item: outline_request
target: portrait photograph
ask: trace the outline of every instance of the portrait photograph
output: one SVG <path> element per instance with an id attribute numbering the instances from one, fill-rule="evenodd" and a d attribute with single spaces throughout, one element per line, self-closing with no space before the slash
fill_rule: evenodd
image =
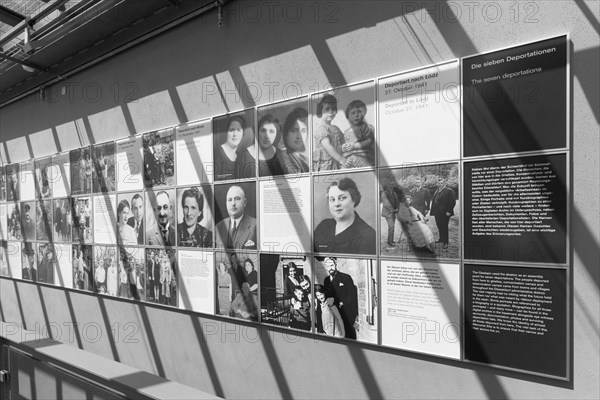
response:
<path id="1" fill-rule="evenodd" d="M 376 120 L 375 109 L 375 91 L 374 80 L 369 82 L 336 88 L 334 90 L 312 95 L 311 112 L 313 129 L 312 134 L 312 157 L 313 171 L 315 172 L 354 168 L 367 168 L 375 166 L 375 158 L 377 146 L 375 124 Z"/>
<path id="2" fill-rule="evenodd" d="M 52 197 L 52 169 L 52 157 L 45 157 L 47 158 L 39 159 L 35 160 L 34 164 L 35 176 L 35 180 L 36 198 L 41 199 L 47 199 Z"/>
<path id="3" fill-rule="evenodd" d="M 259 271 L 258 258 L 256 253 L 241 251 L 217 252 L 215 254 L 217 296 L 217 300 L 216 311 L 218 315 L 224 315 L 236 318 L 252 321 L 258 321 L 259 317 L 259 280 L 258 282 Z"/>
<path id="4" fill-rule="evenodd" d="M 38 241 L 44 241 L 48 242 L 53 240 L 53 223 L 52 216 L 53 218 L 52 200 L 38 200 L 36 203 L 36 212 L 37 216 L 36 229 L 36 236 Z"/>
<path id="5" fill-rule="evenodd" d="M 93 204 L 92 197 L 71 197 L 71 204 L 72 226 L 72 238 L 73 242 L 84 244 L 93 244 L 93 229 L 92 206 Z"/>
<path id="6" fill-rule="evenodd" d="M 10 164 L 5 166 L 6 192 L 6 200 L 9 202 L 15 201 L 19 201 L 20 197 L 19 171 L 20 167 L 19 164 Z"/>
<path id="7" fill-rule="evenodd" d="M 212 248 L 214 244 L 213 235 L 213 222 L 212 203 L 213 195 L 211 186 L 191 186 L 177 189 L 177 224 L 177 246 L 181 247 Z"/>
<path id="8" fill-rule="evenodd" d="M 119 284 L 118 289 L 118 296 L 125 298 L 144 301 L 146 300 L 146 277 L 145 254 L 144 248 L 127 246 L 119 246 L 119 255 L 118 280 Z"/>
<path id="9" fill-rule="evenodd" d="M 254 125 L 254 109 L 248 109 L 246 110 L 213 118 L 213 153 L 214 181 L 235 180 L 239 179 L 252 178 L 256 176 L 256 161 Z"/>
<path id="10" fill-rule="evenodd" d="M 22 240 L 21 223 L 21 214 L 20 212 L 19 203 L 13 202 L 7 204 L 7 236 L 8 240 L 14 240 L 18 241 Z"/>
<path id="11" fill-rule="evenodd" d="M 381 170 L 379 171 L 380 199 L 380 234 L 379 239 L 382 256 L 424 259 L 459 259 L 461 246 L 460 219 L 461 202 L 458 196 L 460 192 L 459 184 L 460 180 L 458 163 L 447 163 Z"/>
<path id="12" fill-rule="evenodd" d="M 178 293 L 177 278 L 178 274 L 177 255 L 175 249 L 149 248 L 145 248 L 146 258 L 146 274 L 147 278 L 146 293 L 146 301 L 176 307 L 178 306 Z"/>
<path id="13" fill-rule="evenodd" d="M 53 199 L 53 228 L 54 233 L 53 237 L 55 242 L 72 242 L 72 225 L 73 221 L 72 214 L 72 210 L 69 198 Z"/>
<path id="14" fill-rule="evenodd" d="M 378 304 L 377 260 L 359 259 L 328 257 L 315 257 L 314 270 L 314 293 L 316 305 L 315 327 L 317 332 L 328 336 L 350 339 L 377 344 L 378 332 L 377 310 Z"/>
<path id="15" fill-rule="evenodd" d="M 93 251 L 93 246 L 89 245 L 75 244 L 72 247 L 73 273 L 73 287 L 80 290 L 89 291 L 95 291 L 93 265 L 94 256 Z"/>
<path id="16" fill-rule="evenodd" d="M 115 177 L 116 173 L 115 166 L 115 142 L 108 142 L 106 143 L 92 146 L 93 178 L 93 193 L 99 193 L 114 192 L 116 188 L 116 181 Z"/>
<path id="17" fill-rule="evenodd" d="M 7 194 L 6 175 L 6 170 L 5 166 L 0 166 L 0 203 L 8 201 L 7 200 Z"/>
<path id="18" fill-rule="evenodd" d="M 22 247 L 21 254 L 21 279 L 30 281 L 37 282 L 37 263 L 36 250 L 35 243 L 29 242 L 24 242 Z"/>
<path id="19" fill-rule="evenodd" d="M 231 249 L 257 249 L 257 243 L 256 198 L 256 182 L 242 182 L 233 184 L 215 185 L 215 219 L 216 223 L 215 230 L 217 234 L 217 247 Z"/>
<path id="20" fill-rule="evenodd" d="M 309 150 L 310 144 L 308 140 L 308 97 L 305 96 L 297 99 L 285 101 L 261 107 L 257 111 L 257 133 L 258 169 L 260 177 L 305 173 L 309 171 Z"/>
<path id="21" fill-rule="evenodd" d="M 175 215 L 176 211 L 176 194 L 175 189 L 158 189 L 153 191 L 146 191 L 145 217 L 146 227 L 146 244 L 152 246 L 171 247 L 176 245 L 176 238 L 177 234 L 176 229 Z"/>
<path id="22" fill-rule="evenodd" d="M 314 231 L 313 237 L 315 253 L 328 254 L 376 254 L 376 216 L 376 174 L 370 171 L 347 174 L 316 176 L 313 183 Z"/>
<path id="23" fill-rule="evenodd" d="M 135 245 L 144 245 L 145 227 L 144 216 L 145 212 L 144 193 L 141 190 L 140 192 L 122 193 L 117 194 L 117 207 L 116 211 L 117 223 L 117 237 L 118 243 L 126 246 Z"/>
<path id="24" fill-rule="evenodd" d="M 91 194 L 93 187 L 92 178 L 94 169 L 91 154 L 91 147 L 85 147 L 79 149 L 71 150 L 69 154 L 70 158 L 71 188 L 71 195 Z"/>
<path id="25" fill-rule="evenodd" d="M 117 249 L 115 246 L 102 246 L 96 245 L 94 248 L 94 259 L 93 266 L 94 270 L 93 274 L 94 278 L 94 292 L 100 294 L 104 294 L 117 297 L 122 285 L 128 287 L 128 279 L 121 262 L 118 266 Z"/>
<path id="26" fill-rule="evenodd" d="M 261 322 L 307 331 L 311 331 L 314 324 L 314 317 L 313 312 L 315 304 L 313 300 L 311 278 L 312 280 L 311 257 L 301 256 L 291 256 L 276 254 L 260 254 L 260 261 L 261 268 L 260 279 Z"/>
<path id="27" fill-rule="evenodd" d="M 21 220 L 21 232 L 23 241 L 36 241 L 36 201 L 30 201 L 28 202 L 20 202 Z"/>
<path id="28" fill-rule="evenodd" d="M 175 133 L 174 128 L 170 128 L 163 130 L 150 132 L 143 135 L 143 151 L 144 173 L 144 179 L 145 187 L 149 188 L 175 185 L 175 153 L 174 149 Z"/>
<path id="29" fill-rule="evenodd" d="M 58 257 L 54 245 L 50 243 L 38 243 L 37 260 L 37 281 L 41 283 L 55 284 L 55 273 L 58 269 Z"/>

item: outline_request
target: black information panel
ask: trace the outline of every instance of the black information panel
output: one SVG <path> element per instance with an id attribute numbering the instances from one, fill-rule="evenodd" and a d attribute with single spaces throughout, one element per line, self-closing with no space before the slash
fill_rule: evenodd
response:
<path id="1" fill-rule="evenodd" d="M 468 162 L 464 163 L 465 191 L 465 260 L 471 260 L 519 262 L 567 263 L 567 179 L 566 154 L 557 154 Z"/>
<path id="2" fill-rule="evenodd" d="M 499 266 L 465 265 L 465 356 L 467 360 L 535 372 L 554 376 L 567 377 L 567 303 L 566 270 Z"/>
<path id="3" fill-rule="evenodd" d="M 567 104 L 567 36 L 563 36 L 547 40 L 463 59 L 464 157 L 566 148 L 567 124 L 566 116 Z"/>

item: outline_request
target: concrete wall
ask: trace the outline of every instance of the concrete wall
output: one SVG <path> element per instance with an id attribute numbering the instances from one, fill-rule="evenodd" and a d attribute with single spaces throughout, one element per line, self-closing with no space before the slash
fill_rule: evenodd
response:
<path id="1" fill-rule="evenodd" d="M 262 104 L 335 85 L 350 83 L 441 61 L 566 33 L 571 33 L 573 196 L 572 222 L 573 270 L 572 278 L 573 380 L 567 383 L 365 345 L 327 341 L 313 337 L 299 337 L 274 328 L 250 325 L 156 307 L 0 278 L 0 319 L 25 325 L 28 330 L 53 323 L 56 339 L 227 398 L 267 398 L 271 397 L 326 398 L 599 398 L 599 199 L 599 149 L 600 93 L 598 81 L 599 53 L 598 1 L 466 2 L 335 1 L 257 2 L 235 1 L 225 7 L 226 26 L 218 30 L 214 14 L 190 22 L 67 80 L 70 96 L 59 96 L 58 86 L 50 88 L 45 102 L 34 96 L 0 109 L 1 157 L 6 162 L 14 162 L 210 116 L 256 104 Z M 73 321 L 80 327 L 71 331 Z"/>

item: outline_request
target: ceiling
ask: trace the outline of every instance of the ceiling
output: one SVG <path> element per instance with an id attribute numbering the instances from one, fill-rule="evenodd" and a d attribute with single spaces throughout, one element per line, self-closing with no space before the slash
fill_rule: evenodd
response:
<path id="1" fill-rule="evenodd" d="M 0 0 L 0 108 L 69 76 L 123 50 L 160 33 L 179 23 L 223 4 L 223 0 L 202 1 L 198 0 Z"/>

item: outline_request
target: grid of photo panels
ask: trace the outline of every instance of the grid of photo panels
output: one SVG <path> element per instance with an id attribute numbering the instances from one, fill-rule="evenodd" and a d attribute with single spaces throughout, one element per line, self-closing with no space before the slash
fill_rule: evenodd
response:
<path id="1" fill-rule="evenodd" d="M 97 144 L 33 161 L 0 167 L 0 275 L 215 315 L 453 359 L 464 359 L 462 297 L 464 250 L 462 152 L 460 62 L 456 60 L 239 111 L 107 143 Z M 469 174 L 484 161 L 476 158 L 468 164 Z"/>

